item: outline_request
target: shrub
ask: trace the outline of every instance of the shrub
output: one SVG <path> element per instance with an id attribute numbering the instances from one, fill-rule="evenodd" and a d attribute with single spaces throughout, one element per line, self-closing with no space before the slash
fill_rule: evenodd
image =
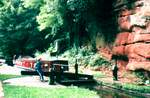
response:
<path id="1" fill-rule="evenodd" d="M 143 80 L 143 82 L 147 80 L 146 76 L 145 78 L 144 70 L 138 70 L 133 73 L 139 78 Z"/>
<path id="2" fill-rule="evenodd" d="M 79 60 L 78 61 L 79 66 L 80 65 L 87 66 L 109 66 L 110 64 L 110 62 L 105 59 L 99 54 L 95 53 L 90 49 L 89 49 L 86 47 L 81 47 L 83 48 L 79 48 L 77 49 L 73 48 L 67 51 L 63 54 L 62 53 L 62 57 L 67 57 L 69 59 L 69 63 L 71 64 L 75 64 L 75 59 Z"/>

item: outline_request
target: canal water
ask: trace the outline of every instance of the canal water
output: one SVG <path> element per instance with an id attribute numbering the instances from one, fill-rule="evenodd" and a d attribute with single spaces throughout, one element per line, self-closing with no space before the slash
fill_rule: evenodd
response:
<path id="1" fill-rule="evenodd" d="M 148 96 L 144 95 L 137 93 L 133 93 L 127 92 L 120 90 L 114 89 L 110 87 L 105 86 L 93 85 L 87 85 L 89 86 L 85 85 L 87 86 L 80 86 L 80 87 L 92 90 L 96 92 L 97 92 L 97 93 L 99 96 L 99 98 L 150 98 L 150 95 L 146 95 Z"/>
<path id="2" fill-rule="evenodd" d="M 111 88 L 104 87 L 100 87 L 96 89 L 96 91 L 99 96 L 99 98 L 150 98 L 150 96 L 146 96 L 134 93 L 124 92 L 120 90 L 116 90 Z"/>

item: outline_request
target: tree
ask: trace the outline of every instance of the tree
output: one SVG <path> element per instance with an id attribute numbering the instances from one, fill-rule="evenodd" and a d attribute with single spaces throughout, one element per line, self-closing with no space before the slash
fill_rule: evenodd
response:
<path id="1" fill-rule="evenodd" d="M 70 46 L 73 47 L 75 46 L 77 48 L 82 46 L 92 44 L 90 45 L 94 48 L 96 48 L 96 37 L 99 32 L 101 36 L 105 41 L 109 43 L 112 38 L 113 33 L 109 35 L 110 31 L 116 32 L 115 31 L 113 28 L 114 23 L 109 21 L 112 21 L 112 5 L 113 1 L 109 2 L 108 2 L 104 0 L 44 0 L 43 6 L 41 8 L 39 16 L 38 14 L 37 20 L 40 26 L 39 27 L 40 30 L 45 30 L 49 32 L 50 37 L 52 37 L 55 39 L 66 36 L 68 37 L 69 35 L 70 42 Z M 106 7 L 108 4 L 110 6 Z M 106 29 L 105 30 L 106 27 L 110 27 Z M 107 5 L 105 6 L 102 5 Z"/>
<path id="2" fill-rule="evenodd" d="M 59 5 L 59 0 L 44 0 L 44 3 L 42 7 L 41 8 L 39 15 L 37 17 L 37 21 L 40 25 L 39 24 L 39 29 L 40 31 L 48 29 L 50 34 L 51 35 L 55 36 L 56 35 L 58 31 L 61 27 L 63 23 L 62 17 L 61 16 L 58 10 L 59 6 L 58 3 Z"/>
<path id="3" fill-rule="evenodd" d="M 56 39 L 64 37 L 71 39 L 70 42 L 72 47 L 73 45 L 79 47 L 79 36 L 82 34 L 79 34 L 85 32 L 85 25 L 84 27 L 85 19 L 83 17 L 85 16 L 87 3 L 87 1 L 85 0 L 81 1 L 83 0 L 45 0 L 45 2 L 41 8 L 39 16 L 38 15 L 37 20 L 40 26 L 39 27 L 40 30 L 43 30 L 48 29 L 50 34 L 48 35 L 51 35 Z"/>
<path id="4" fill-rule="evenodd" d="M 1 43 L 0 49 L 6 57 L 11 57 L 15 54 L 17 53 L 25 55 L 26 54 L 32 54 L 36 49 L 41 50 L 43 50 L 47 45 L 48 40 L 50 43 L 55 42 L 56 39 L 69 39 L 69 43 L 70 48 L 74 47 L 75 46 L 76 48 L 84 46 L 88 46 L 90 45 L 94 49 L 96 48 L 96 44 L 95 42 L 97 34 L 100 33 L 105 41 L 112 42 L 108 40 L 108 39 L 112 38 L 113 34 L 108 33 L 113 31 L 116 31 L 111 28 L 113 28 L 113 23 L 111 18 L 112 14 L 112 4 L 113 0 L 108 2 L 105 0 L 1 0 L 0 3 L 1 8 L 0 9 L 0 45 Z M 99 6 L 101 5 L 110 5 L 106 7 L 104 6 Z"/>
<path id="5" fill-rule="evenodd" d="M 36 48 L 37 50 L 41 50 L 44 48 L 45 44 L 45 40 L 44 38 L 46 34 L 42 34 L 38 31 L 37 26 L 36 17 L 39 12 L 39 7 L 35 6 L 37 7 L 30 8 L 27 6 L 24 5 L 27 3 L 22 0 L 8 0 L 8 1 L 3 3 L 3 5 L 0 9 L 0 45 L 1 43 L 0 49 L 7 60 L 8 58 L 11 59 L 12 59 L 14 54 L 27 55 L 31 55 L 35 52 Z"/>

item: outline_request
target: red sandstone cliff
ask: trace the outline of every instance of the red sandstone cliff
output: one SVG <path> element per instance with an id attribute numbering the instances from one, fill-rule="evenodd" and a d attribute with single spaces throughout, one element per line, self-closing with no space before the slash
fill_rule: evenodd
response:
<path id="1" fill-rule="evenodd" d="M 114 56 L 118 58 L 118 63 L 119 67 L 124 69 L 133 70 L 143 69 L 149 71 L 150 71 L 150 9 L 150 0 L 117 0 L 116 4 L 115 2 L 114 5 L 114 12 L 116 13 L 118 26 L 119 33 L 117 34 L 116 39 L 114 43 L 114 46 L 110 48 L 107 47 L 103 48 L 99 48 L 99 50 L 103 56 L 108 57 L 106 58 L 111 59 L 112 56 Z"/>
<path id="2" fill-rule="evenodd" d="M 120 32 L 116 37 L 115 45 L 114 46 L 112 50 L 112 54 L 118 56 L 118 57 L 121 56 L 126 57 L 129 59 L 125 61 L 124 65 L 120 65 L 122 66 L 126 66 L 124 67 L 129 70 L 133 70 L 142 69 L 150 71 L 150 9 L 150 0 L 138 0 L 134 2 L 130 2 L 126 0 L 118 0 L 118 1 L 115 5 L 116 10 L 118 13 L 118 18 L 117 16 L 118 21 L 118 25 Z M 119 5 L 119 9 L 118 7 Z M 130 5 L 130 9 L 129 7 Z"/>

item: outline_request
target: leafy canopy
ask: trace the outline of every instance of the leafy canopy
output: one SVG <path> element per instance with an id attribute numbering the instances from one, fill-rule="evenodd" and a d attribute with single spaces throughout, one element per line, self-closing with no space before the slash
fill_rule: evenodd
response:
<path id="1" fill-rule="evenodd" d="M 11 57 L 16 54 L 27 55 L 27 54 L 32 55 L 32 53 L 36 50 L 34 49 L 38 49 L 42 50 L 44 46 L 44 34 L 42 34 L 38 31 L 37 26 L 36 17 L 39 12 L 39 6 L 37 9 L 37 5 L 30 8 L 30 6 L 25 6 L 27 1 L 25 2 L 22 0 L 8 0 L 8 1 L 3 3 L 3 5 L 0 9 L 0 45 L 1 43 L 0 49 L 5 57 Z"/>

